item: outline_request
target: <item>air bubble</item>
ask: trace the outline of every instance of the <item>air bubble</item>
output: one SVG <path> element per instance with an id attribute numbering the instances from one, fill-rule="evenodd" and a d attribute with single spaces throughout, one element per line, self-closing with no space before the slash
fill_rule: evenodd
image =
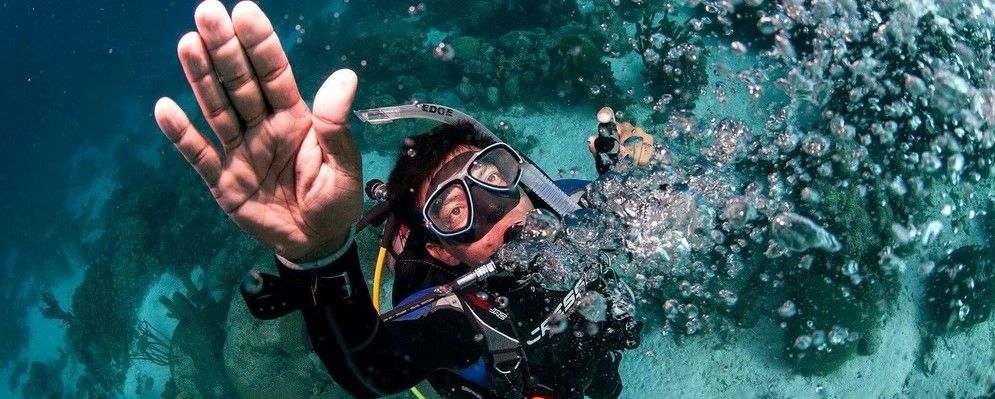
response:
<path id="1" fill-rule="evenodd" d="M 838 251 L 841 247 L 835 236 L 809 219 L 790 212 L 779 214 L 772 219 L 771 232 L 777 243 L 790 251 L 801 252 L 811 249 L 821 249 L 833 252 Z"/>
<path id="2" fill-rule="evenodd" d="M 733 41 L 730 46 L 732 50 L 738 54 L 744 54 L 747 50 L 746 46 L 741 42 L 737 41 Z"/>
<path id="3" fill-rule="evenodd" d="M 789 318 L 795 316 L 797 313 L 797 308 L 794 302 L 790 300 L 786 300 L 778 309 L 778 315 L 783 318 Z"/>
<path id="4" fill-rule="evenodd" d="M 796 338 L 794 343 L 794 347 L 799 350 L 807 350 L 812 345 L 813 341 L 811 336 L 807 335 L 801 335 Z"/>

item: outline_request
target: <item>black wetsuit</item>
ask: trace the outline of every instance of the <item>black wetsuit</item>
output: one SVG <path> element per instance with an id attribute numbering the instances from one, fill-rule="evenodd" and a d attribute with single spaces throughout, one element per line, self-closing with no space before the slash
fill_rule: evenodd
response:
<path id="1" fill-rule="evenodd" d="M 439 298 L 411 316 L 384 322 L 374 309 L 359 263 L 357 251 L 354 243 L 344 256 L 324 267 L 307 270 L 292 270 L 278 263 L 280 276 L 311 292 L 310 297 L 301 306 L 313 348 L 338 384 L 356 397 L 376 397 L 404 390 L 427 377 L 442 397 L 449 398 L 490 398 L 503 396 L 489 386 L 480 368 L 487 367 L 486 354 L 466 312 L 467 307 L 478 309 L 464 297 L 455 294 Z M 572 314 L 568 317 L 567 329 L 557 334 L 533 333 L 559 304 L 568 292 L 544 290 L 536 284 L 522 284 L 510 278 L 490 278 L 485 286 L 473 287 L 471 295 L 494 298 L 502 296 L 508 299 L 503 310 L 511 315 L 527 356 L 527 381 L 522 392 L 527 395 L 537 391 L 557 398 L 616 398 L 622 389 L 617 369 L 622 350 L 637 346 L 640 325 L 629 318 L 618 320 L 609 316 L 605 322 L 595 323 L 596 332 L 580 315 Z M 439 266 L 430 259 L 402 260 L 400 267 L 414 267 L 417 262 L 432 270 Z M 597 282 L 580 290 L 597 289 Z"/>
<path id="2" fill-rule="evenodd" d="M 545 398 L 617 398 L 622 390 L 618 369 L 622 351 L 638 346 L 642 324 L 630 316 L 614 317 L 609 313 L 605 322 L 591 323 L 570 309 L 580 294 L 590 290 L 603 292 L 608 276 L 593 282 L 580 283 L 569 291 L 551 291 L 528 281 L 524 283 L 511 277 L 492 277 L 461 292 L 439 297 L 405 316 L 385 321 L 375 310 L 361 269 L 355 243 L 332 264 L 313 269 L 295 270 L 276 262 L 281 277 L 263 275 L 263 294 L 244 294 L 250 309 L 256 317 L 267 319 L 278 317 L 298 309 L 302 311 L 313 348 L 337 383 L 352 395 L 363 398 L 377 397 L 405 390 L 426 378 L 443 398 L 512 398 L 536 395 Z M 522 384 L 511 390 L 493 378 L 493 360 L 476 321 L 489 317 L 496 321 L 491 313 L 511 316 L 505 322 L 517 337 L 526 360 L 523 366 Z M 470 269 L 442 265 L 427 255 L 413 255 L 406 251 L 396 262 L 393 301 L 395 305 L 451 281 Z M 565 330 L 549 315 L 567 305 Z"/>

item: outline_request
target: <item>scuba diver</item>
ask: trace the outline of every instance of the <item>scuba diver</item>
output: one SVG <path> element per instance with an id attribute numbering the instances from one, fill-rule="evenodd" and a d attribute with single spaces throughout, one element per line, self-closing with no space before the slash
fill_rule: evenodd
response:
<path id="1" fill-rule="evenodd" d="M 177 47 L 181 65 L 205 118 L 221 145 L 220 150 L 200 132 L 173 99 L 161 98 L 155 106 L 155 117 L 162 131 L 205 182 L 221 209 L 241 228 L 273 252 L 279 275 L 250 272 L 240 289 L 253 316 L 268 320 L 300 310 L 313 348 L 337 384 L 356 397 L 374 398 L 402 391 L 427 379 L 438 395 L 445 398 L 617 398 L 623 388 L 618 371 L 622 351 L 638 346 L 642 324 L 630 314 L 609 312 L 603 320 L 589 321 L 574 311 L 583 294 L 602 291 L 616 281 L 610 267 L 564 291 L 548 289 L 535 282 L 530 273 L 502 268 L 491 258 L 506 242 L 517 239 L 529 212 L 540 207 L 562 216 L 579 208 L 567 192 L 583 185 L 572 181 L 573 189 L 550 181 L 535 165 L 470 117 L 445 106 L 412 105 L 363 111 L 359 118 L 374 123 L 415 115 L 444 122 L 428 132 L 405 139 L 386 186 L 381 186 L 379 212 L 387 216 L 392 231 L 406 232 L 403 248 L 395 251 L 394 308 L 381 316 L 360 267 L 355 238 L 363 203 L 361 158 L 346 123 L 358 83 L 354 71 L 337 70 L 321 86 L 310 109 L 300 95 L 288 61 L 269 20 L 254 2 L 240 2 L 229 15 L 220 1 L 208 0 L 199 5 L 195 14 L 197 30 L 182 37 Z"/>

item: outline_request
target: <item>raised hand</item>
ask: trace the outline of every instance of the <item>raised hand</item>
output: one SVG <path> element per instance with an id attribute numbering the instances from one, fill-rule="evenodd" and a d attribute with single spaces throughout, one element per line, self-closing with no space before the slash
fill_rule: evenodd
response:
<path id="1" fill-rule="evenodd" d="M 247 0 L 235 6 L 230 17 L 222 4 L 216 0 L 200 3 L 195 13 L 197 31 L 184 35 L 178 45 L 178 56 L 201 110 L 222 146 L 221 151 L 198 130 L 175 102 L 168 98 L 159 99 L 155 107 L 155 117 L 162 131 L 203 179 L 219 205 L 237 225 L 278 254 L 292 260 L 305 261 L 320 258 L 332 252 L 341 245 L 362 208 L 361 159 L 346 123 L 357 85 L 357 76 L 351 70 L 338 70 L 326 80 L 315 97 L 313 113 L 302 99 L 286 56 L 271 23 L 257 5 Z"/>

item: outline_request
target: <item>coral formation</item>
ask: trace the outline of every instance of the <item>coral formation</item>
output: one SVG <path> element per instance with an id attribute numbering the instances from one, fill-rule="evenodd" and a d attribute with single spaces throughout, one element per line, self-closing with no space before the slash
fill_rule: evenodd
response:
<path id="1" fill-rule="evenodd" d="M 632 102 L 631 97 L 619 87 L 609 63 L 605 57 L 604 48 L 611 40 L 605 35 L 594 35 L 590 34 L 593 21 L 586 25 L 572 24 L 561 27 L 553 36 L 559 38 L 550 43 L 551 76 L 562 82 L 557 96 L 566 99 L 565 104 L 590 105 L 594 107 L 609 105 L 618 110 L 623 110 Z M 571 103 L 572 98 L 587 98 L 586 102 Z"/>
<path id="2" fill-rule="evenodd" d="M 76 320 L 67 330 L 70 352 L 76 360 L 86 368 L 86 377 L 80 385 L 85 385 L 85 391 L 76 394 L 85 397 L 101 397 L 120 393 L 125 373 L 129 365 L 129 349 L 136 321 L 135 312 L 145 286 L 137 286 L 140 280 L 135 274 L 144 272 L 129 266 L 114 267 L 106 261 L 97 261 L 89 266 L 82 283 L 73 296 L 72 311 Z"/>
<path id="3" fill-rule="evenodd" d="M 181 320 L 172 336 L 169 363 L 172 375 L 172 380 L 178 390 L 189 398 L 201 398 L 230 397 L 235 395 L 235 391 L 225 372 L 223 361 L 223 347 L 226 334 L 223 328 L 223 311 L 222 318 L 205 320 Z"/>
<path id="4" fill-rule="evenodd" d="M 184 320 L 223 320 L 224 307 L 217 305 L 231 296 L 231 289 L 261 250 L 221 213 L 197 176 L 178 161 L 152 166 L 126 152 L 120 152 L 118 163 L 129 166 L 121 171 L 121 187 L 113 193 L 102 216 L 110 222 L 100 241 L 87 250 L 92 259 L 81 284 L 74 294 L 71 308 L 72 320 L 67 329 L 69 353 L 86 368 L 76 388 L 77 397 L 102 397 L 119 395 L 132 357 L 131 349 L 139 335 L 136 312 L 151 283 L 163 273 L 172 273 L 183 281 L 189 297 L 177 294 L 167 302 L 173 315 Z M 195 285 L 190 276 L 198 266 L 204 271 L 202 281 Z M 217 328 L 208 333 L 223 337 L 223 331 Z M 210 353 L 209 348 L 199 347 L 201 353 Z"/>
<path id="5" fill-rule="evenodd" d="M 963 330 L 990 318 L 995 300 L 995 253 L 990 247 L 966 246 L 953 251 L 938 263 L 928 278 L 926 289 L 927 299 L 926 306 L 929 319 L 937 330 L 950 332 Z"/>
<path id="6" fill-rule="evenodd" d="M 228 302 L 232 300 L 241 300 L 241 298 L 228 295 L 214 296 L 211 291 L 211 284 L 198 285 L 188 274 L 180 278 L 186 288 L 186 295 L 175 291 L 170 297 L 162 296 L 158 299 L 168 311 L 168 316 L 179 321 L 172 335 L 169 346 L 167 362 L 172 372 L 172 380 L 178 391 L 191 398 L 225 397 L 234 395 L 235 389 L 223 371 L 222 355 L 226 334 L 224 322 L 229 307 Z M 231 269 L 214 267 L 213 273 L 223 273 Z M 245 266 L 253 264 L 247 259 L 241 259 Z M 160 348 L 159 354 L 167 355 L 165 351 Z M 230 281 L 226 284 L 230 287 L 234 283 Z"/>
<path id="7" fill-rule="evenodd" d="M 758 16 L 760 29 L 774 35 L 768 56 L 785 66 L 784 75 L 775 82 L 791 101 L 768 119 L 767 126 L 776 132 L 757 143 L 740 166 L 757 180 L 768 182 L 773 197 L 804 210 L 830 231 L 840 232 L 841 251 L 804 260 L 795 258 L 786 267 L 786 298 L 799 313 L 785 320 L 785 353 L 792 367 L 805 374 L 826 374 L 854 355 L 874 352 L 880 324 L 901 288 L 896 277 L 906 270 L 905 259 L 924 250 L 943 224 L 929 213 L 930 192 L 965 180 L 973 184 L 989 174 L 993 157 L 990 123 L 968 101 L 986 101 L 978 88 L 991 84 L 990 76 L 979 72 L 981 63 L 990 63 L 993 43 L 976 41 L 990 23 L 960 11 L 965 23 L 952 28 L 931 12 L 916 17 L 906 6 L 868 2 L 850 10 L 837 10 L 840 25 L 860 34 L 846 46 L 850 51 L 838 51 L 839 41 L 825 38 L 801 46 L 791 38 L 820 30 L 827 35 L 841 34 L 825 19 L 792 18 L 765 12 Z M 958 311 L 972 293 L 963 286 L 966 276 L 944 279 L 942 273 L 930 275 L 932 318 L 942 325 L 950 322 L 955 329 L 968 324 L 958 321 Z M 834 348 L 830 332 L 843 327 L 849 339 Z M 967 274 L 985 272 L 983 262 Z M 778 21 L 798 26 L 767 26 Z M 796 9 L 802 17 L 808 10 Z"/>
<path id="8" fill-rule="evenodd" d="M 60 398 L 65 396 L 65 387 L 61 377 L 62 370 L 64 369 L 68 358 L 67 354 L 63 353 L 60 358 L 50 363 L 46 363 L 37 361 L 31 362 L 28 374 L 28 380 L 21 387 L 21 394 L 24 399 L 45 399 Z"/>
<path id="9" fill-rule="evenodd" d="M 846 275 L 830 267 L 830 261 L 820 259 L 817 263 L 807 266 L 810 270 L 789 273 L 785 283 L 787 290 L 785 299 L 793 304 L 794 312 L 781 314 L 785 324 L 784 353 L 792 367 L 803 374 L 825 375 L 835 370 L 843 363 L 862 350 L 866 355 L 873 351 L 876 331 L 880 326 L 886 305 L 882 285 L 869 278 L 858 284 L 853 284 Z"/>
<path id="10" fill-rule="evenodd" d="M 329 56 L 340 61 L 339 66 L 356 69 L 364 82 L 356 100 L 356 107 L 384 106 L 413 101 L 441 103 L 463 108 L 472 114 L 492 112 L 516 104 L 524 104 L 541 109 L 553 105 L 569 104 L 624 107 L 630 100 L 618 86 L 607 60 L 606 45 L 619 37 L 599 28 L 600 18 L 584 16 L 574 2 L 560 0 L 539 4 L 520 2 L 495 3 L 484 1 L 460 2 L 443 0 L 423 3 L 407 10 L 378 2 L 365 2 L 349 7 L 345 13 L 314 21 L 292 54 L 304 67 L 297 69 L 303 88 L 316 87 L 330 68 L 326 60 Z M 369 130 L 360 128 L 359 141 L 364 149 L 394 152 L 400 139 L 411 132 L 397 128 Z"/>
<path id="11" fill-rule="evenodd" d="M 857 181 L 870 184 L 897 181 L 896 186 L 917 194 L 929 189 L 931 183 L 944 180 L 956 183 L 963 177 L 975 182 L 989 174 L 995 152 L 990 120 L 986 120 L 978 105 L 988 98 L 980 89 L 991 84 L 990 74 L 983 73 L 984 65 L 992 65 L 994 44 L 979 38 L 991 23 L 972 15 L 960 6 L 964 23 L 952 28 L 943 17 L 930 13 L 918 17 L 906 6 L 869 2 L 853 12 L 865 17 L 847 21 L 856 25 L 849 28 L 865 33 L 848 45 L 849 51 L 836 51 L 838 44 L 832 40 L 821 40 L 811 52 L 800 52 L 784 43 L 776 54 L 790 67 L 778 83 L 795 102 L 786 122 L 799 122 L 819 137 L 814 143 L 821 142 L 832 147 L 837 156 L 826 159 L 821 151 L 809 151 L 815 164 L 827 173 L 849 173 Z M 801 142 L 803 132 L 785 132 Z M 881 21 L 872 25 L 854 22 L 869 19 Z M 805 69 L 800 65 L 818 65 L 813 69 Z"/>
<path id="12" fill-rule="evenodd" d="M 679 24 L 671 20 L 669 12 L 664 12 L 662 16 L 652 13 L 645 14 L 640 22 L 636 25 L 635 48 L 641 56 L 645 67 L 642 73 L 651 97 L 650 102 L 654 102 L 654 113 L 651 120 L 656 123 L 661 123 L 674 111 L 687 111 L 693 109 L 702 89 L 709 82 L 705 66 L 708 55 L 695 31 L 690 26 L 689 20 Z"/>

